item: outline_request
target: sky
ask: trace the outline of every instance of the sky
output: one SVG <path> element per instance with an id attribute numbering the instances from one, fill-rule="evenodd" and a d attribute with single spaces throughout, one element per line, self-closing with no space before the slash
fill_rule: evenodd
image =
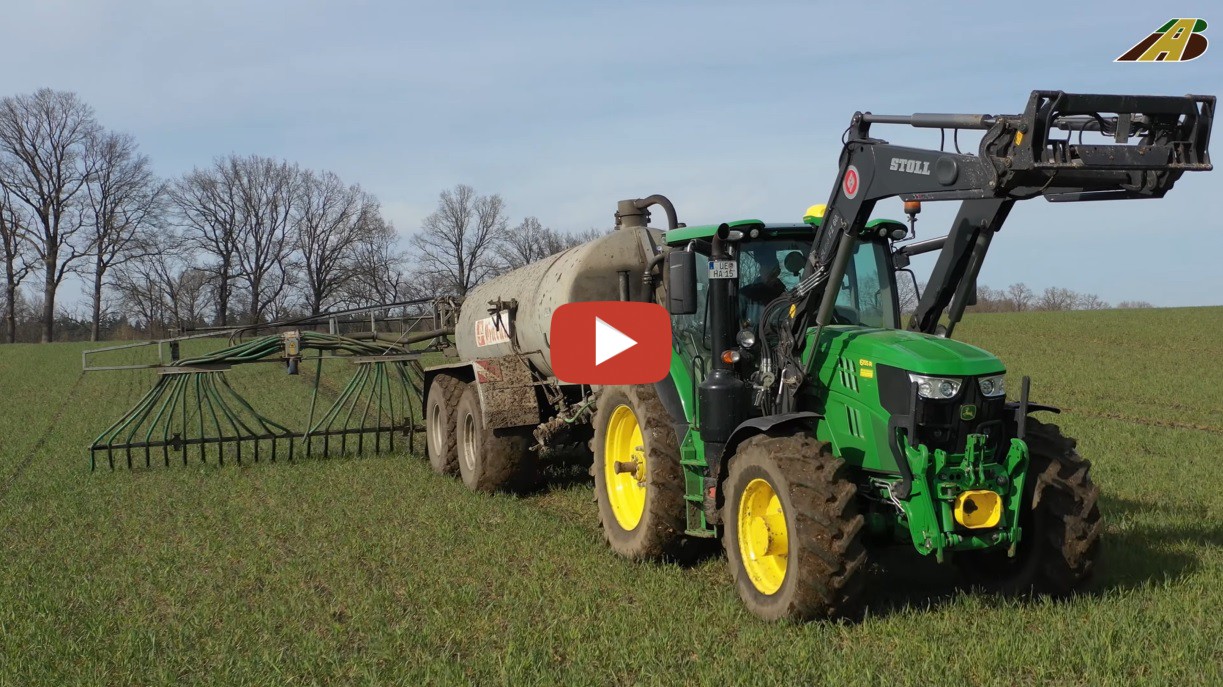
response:
<path id="1" fill-rule="evenodd" d="M 310 168 L 328 169 L 374 193 L 405 238 L 435 206 L 439 192 L 461 182 L 504 197 L 514 224 L 528 214 L 561 231 L 611 226 L 616 200 L 663 193 L 675 203 L 681 221 L 694 224 L 747 218 L 791 223 L 812 203 L 826 202 L 836 173 L 841 135 L 855 110 L 899 115 L 921 112 L 1016 113 L 1032 89 L 1176 95 L 1223 92 L 1223 9 L 1215 2 L 1187 2 L 1119 11 L 1116 2 L 940 3 L 938 11 L 900 2 L 519 2 L 130 1 L 7 1 L 0 94 L 27 93 L 43 86 L 76 92 L 94 108 L 102 125 L 134 135 L 160 175 L 174 177 L 228 153 L 280 156 Z M 1039 199 L 1018 203 L 991 248 L 979 282 L 996 288 L 1022 281 L 1036 290 L 1057 286 L 1097 294 L 1108 301 L 1141 300 L 1164 306 L 1223 304 L 1223 212 L 1223 171 L 1185 175 L 1165 199 L 1053 205 Z M 1112 60 L 1172 17 L 1204 17 L 1212 49 L 1191 63 L 1121 64 Z M 955 212 L 954 203 L 927 204 L 917 224 L 919 239 L 942 235 Z M 900 143 L 937 148 L 937 132 L 876 128 L 873 134 Z M 903 217 L 898 200 L 878 205 L 876 216 Z"/>

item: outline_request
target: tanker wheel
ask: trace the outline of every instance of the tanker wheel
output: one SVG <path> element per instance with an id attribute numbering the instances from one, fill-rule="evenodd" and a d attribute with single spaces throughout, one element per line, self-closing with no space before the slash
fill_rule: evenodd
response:
<path id="1" fill-rule="evenodd" d="M 603 532 L 613 551 L 633 560 L 654 560 L 680 556 L 685 538 L 685 504 L 683 475 L 675 432 L 668 422 L 669 416 L 651 385 L 603 387 L 593 420 L 594 435 L 590 443 L 593 459 L 592 471 Z"/>
<path id="2" fill-rule="evenodd" d="M 432 468 L 440 474 L 453 475 L 458 473 L 457 441 L 456 418 L 458 405 L 463 394 L 465 385 L 458 378 L 445 374 L 440 374 L 432 381 L 426 401 L 426 434 L 427 454 Z"/>
<path id="3" fill-rule="evenodd" d="M 1006 596 L 1032 595 L 1058 597 L 1068 596 L 1088 582 L 1094 571 L 1103 526 L 1098 505 L 1099 491 L 1090 478 L 1090 463 L 1077 454 L 1076 440 L 1063 435 L 1058 426 L 1029 418 L 1026 440 L 1029 448 L 1029 467 L 1020 519 L 1022 535 L 1015 557 L 1008 557 L 1006 551 L 967 552 L 957 554 L 953 559 L 974 586 Z"/>
<path id="4" fill-rule="evenodd" d="M 805 435 L 779 436 L 760 435 L 745 440 L 734 453 L 723 489 L 724 544 L 730 569 L 741 599 L 749 610 L 764 620 L 832 618 L 854 615 L 860 608 L 866 554 L 860 535 L 864 520 L 858 511 L 856 485 L 850 480 L 847 465 L 833 454 L 830 445 Z"/>
<path id="5" fill-rule="evenodd" d="M 473 491 L 489 493 L 500 490 L 521 490 L 534 485 L 537 480 L 536 459 L 530 448 L 533 442 L 530 428 L 493 429 L 485 426 L 477 388 L 475 382 L 467 384 L 458 404 L 456 418 L 458 469 L 463 483 Z"/>

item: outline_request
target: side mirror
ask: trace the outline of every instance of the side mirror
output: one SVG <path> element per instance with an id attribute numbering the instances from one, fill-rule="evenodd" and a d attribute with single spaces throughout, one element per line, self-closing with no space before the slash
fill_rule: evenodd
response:
<path id="1" fill-rule="evenodd" d="M 697 313 L 696 253 L 687 251 L 670 251 L 665 258 L 665 281 L 667 308 L 670 315 L 688 315 Z"/>

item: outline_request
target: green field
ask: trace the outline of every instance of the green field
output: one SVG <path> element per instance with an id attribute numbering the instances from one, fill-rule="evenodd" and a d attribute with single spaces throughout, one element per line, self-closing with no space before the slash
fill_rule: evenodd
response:
<path id="1" fill-rule="evenodd" d="M 1067 408 L 1059 421 L 1093 463 L 1107 526 L 1099 575 L 1086 594 L 1064 603 L 1004 601 L 960 590 L 951 572 L 905 555 L 888 555 L 869 575 L 870 615 L 860 624 L 765 625 L 742 609 L 720 554 L 688 566 L 632 564 L 618 559 L 602 544 L 591 485 L 572 473 L 536 495 L 483 497 L 431 472 L 420 457 L 403 455 L 225 467 L 199 466 L 89 472 L 85 445 L 147 390 L 152 373 L 80 373 L 80 345 L 0 346 L 0 684 L 580 684 L 1062 684 L 1222 684 L 1223 676 L 1223 496 L 1216 481 L 1223 477 L 1223 307 L 1164 310 L 980 315 L 968 319 L 956 335 L 1001 355 L 1013 377 L 1033 375 L 1033 399 Z M 307 383 L 269 365 L 231 378 L 252 401 L 286 421 L 308 390 Z"/>

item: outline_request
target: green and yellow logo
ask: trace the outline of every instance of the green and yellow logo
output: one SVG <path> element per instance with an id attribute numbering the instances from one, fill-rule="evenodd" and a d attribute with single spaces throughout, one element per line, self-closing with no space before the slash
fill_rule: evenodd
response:
<path id="1" fill-rule="evenodd" d="M 1115 62 L 1185 62 L 1198 58 L 1207 51 L 1208 40 L 1202 33 L 1207 29 L 1207 21 L 1199 18 L 1177 18 L 1170 20 L 1115 60 Z"/>

